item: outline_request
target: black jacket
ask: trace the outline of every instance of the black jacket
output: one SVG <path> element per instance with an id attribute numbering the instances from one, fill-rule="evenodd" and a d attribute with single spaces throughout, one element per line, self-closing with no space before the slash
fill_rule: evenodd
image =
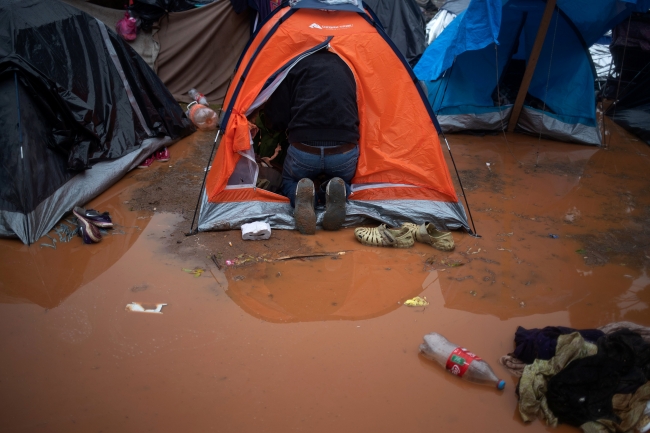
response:
<path id="1" fill-rule="evenodd" d="M 339 56 L 326 50 L 322 50 L 308 56 L 295 65 L 267 102 L 264 111 L 272 129 L 279 131 L 287 130 L 289 142 L 333 141 L 348 142 L 357 142 L 359 138 L 359 122 L 355 79 L 349 67 Z"/>

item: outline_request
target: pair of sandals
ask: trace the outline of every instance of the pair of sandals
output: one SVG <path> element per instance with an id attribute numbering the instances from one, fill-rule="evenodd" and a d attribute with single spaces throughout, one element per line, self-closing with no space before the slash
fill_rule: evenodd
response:
<path id="1" fill-rule="evenodd" d="M 411 223 L 404 223 L 400 228 L 394 229 L 388 228 L 383 224 L 378 227 L 372 228 L 360 227 L 355 229 L 354 233 L 357 240 L 364 245 L 373 246 L 404 248 L 408 248 L 414 245 L 415 241 L 428 244 L 441 251 L 452 251 L 455 245 L 451 233 L 437 230 L 434 225 L 430 223 L 426 223 L 419 225 Z"/>

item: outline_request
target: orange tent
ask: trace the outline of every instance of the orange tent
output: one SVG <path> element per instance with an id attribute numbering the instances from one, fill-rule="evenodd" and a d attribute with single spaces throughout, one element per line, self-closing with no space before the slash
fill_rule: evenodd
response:
<path id="1" fill-rule="evenodd" d="M 370 217 L 394 227 L 409 220 L 418 223 L 431 220 L 439 229 L 469 229 L 465 212 L 456 195 L 438 138 L 439 128 L 424 94 L 409 66 L 370 13 L 350 4 L 328 5 L 317 0 L 301 0 L 290 6 L 286 4 L 276 10 L 254 36 L 242 56 L 225 99 L 221 125 L 221 141 L 207 178 L 199 219 L 199 231 L 234 229 L 253 221 L 267 221 L 273 228 L 294 229 L 293 211 L 286 197 L 256 188 L 258 169 L 252 148 L 247 116 L 264 103 L 282 81 L 291 67 L 306 56 L 318 50 L 326 49 L 339 55 L 351 68 L 357 83 L 360 130 L 360 155 L 347 207 L 346 225 L 355 225 Z M 322 212 L 317 210 L 318 220 L 322 219 Z"/>

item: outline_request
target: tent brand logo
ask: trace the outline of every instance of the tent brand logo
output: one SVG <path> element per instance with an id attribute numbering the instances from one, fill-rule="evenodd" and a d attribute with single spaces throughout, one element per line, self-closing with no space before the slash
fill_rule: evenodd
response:
<path id="1" fill-rule="evenodd" d="M 337 26 L 322 26 L 316 23 L 312 23 L 309 27 L 309 28 L 318 29 L 343 29 L 352 28 L 353 26 L 352 24 L 348 24 Z"/>

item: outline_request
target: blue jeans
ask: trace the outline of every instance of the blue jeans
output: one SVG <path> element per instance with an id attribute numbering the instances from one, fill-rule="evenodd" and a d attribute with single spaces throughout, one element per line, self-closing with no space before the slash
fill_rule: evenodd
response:
<path id="1" fill-rule="evenodd" d="M 290 145 L 285 158 L 282 175 L 283 179 L 282 192 L 291 200 L 291 206 L 295 208 L 295 198 L 297 183 L 304 178 L 315 180 L 321 175 L 325 176 L 324 180 L 316 191 L 315 204 L 325 204 L 325 190 L 327 182 L 334 177 L 340 177 L 346 184 L 346 198 L 351 193 L 350 183 L 355 174 L 359 153 L 358 146 L 348 152 L 325 156 L 323 151 L 324 147 L 315 147 L 321 150 L 320 155 L 303 152 Z"/>

